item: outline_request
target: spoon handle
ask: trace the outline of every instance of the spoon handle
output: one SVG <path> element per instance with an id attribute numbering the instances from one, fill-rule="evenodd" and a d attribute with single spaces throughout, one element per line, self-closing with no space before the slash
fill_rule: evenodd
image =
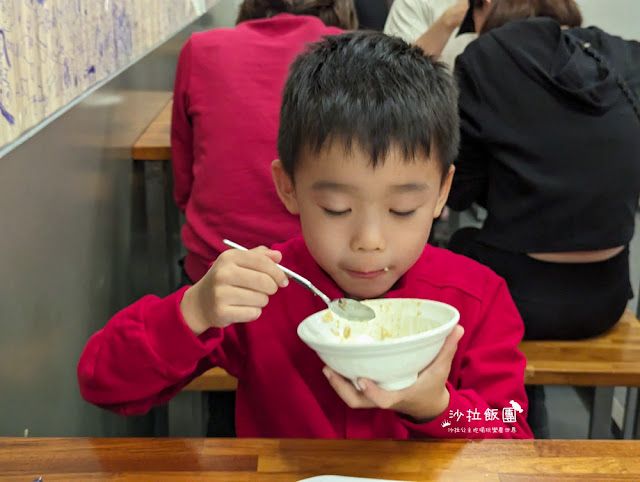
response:
<path id="1" fill-rule="evenodd" d="M 281 269 L 291 278 L 303 286 L 322 298 L 328 306 L 331 301 L 328 297 L 317 288 L 308 280 L 300 275 L 289 269 L 279 264 L 276 265 Z M 232 241 L 223 238 L 223 243 L 233 248 L 244 251 L 248 251 L 248 249 Z"/>

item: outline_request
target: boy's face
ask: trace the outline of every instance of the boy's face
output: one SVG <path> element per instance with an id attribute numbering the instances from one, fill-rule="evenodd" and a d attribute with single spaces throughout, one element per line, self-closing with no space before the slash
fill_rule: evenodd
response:
<path id="1" fill-rule="evenodd" d="M 340 142 L 335 142 L 328 148 L 323 148 L 319 154 L 305 153 L 295 174 L 295 188 L 277 160 L 272 167 L 278 193 L 290 212 L 299 215 L 306 244 L 314 259 L 332 278 L 346 294 L 356 298 L 376 298 L 389 291 L 396 282 L 419 258 L 429 237 L 433 219 L 440 215 L 449 192 L 454 169 L 452 167 L 441 186 L 441 174 L 438 160 L 419 158 L 407 164 L 396 148 L 390 150 L 382 165 L 372 168 L 369 157 L 355 144 L 349 153 Z"/>

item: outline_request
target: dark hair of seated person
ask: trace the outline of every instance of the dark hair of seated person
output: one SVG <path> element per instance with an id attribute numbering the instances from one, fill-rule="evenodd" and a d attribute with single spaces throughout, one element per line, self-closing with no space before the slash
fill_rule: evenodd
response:
<path id="1" fill-rule="evenodd" d="M 579 8 L 574 0 L 492 0 L 486 19 L 479 33 L 481 34 L 502 26 L 512 20 L 518 20 L 539 17 L 549 17 L 554 19 L 561 25 L 571 27 L 582 26 L 582 16 Z M 473 4 L 474 8 L 481 8 L 483 4 L 483 0 L 474 0 Z"/>
<path id="2" fill-rule="evenodd" d="M 346 30 L 354 30 L 358 28 L 358 20 L 353 0 L 244 0 L 240 7 L 236 23 L 252 20 L 267 18 L 283 13 L 314 16 L 320 18 L 325 25 L 340 28 Z"/>

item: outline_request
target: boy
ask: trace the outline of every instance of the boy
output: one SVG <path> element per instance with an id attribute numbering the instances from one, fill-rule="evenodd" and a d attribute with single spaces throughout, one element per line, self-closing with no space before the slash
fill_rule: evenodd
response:
<path id="1" fill-rule="evenodd" d="M 271 165 L 276 189 L 287 209 L 300 217 L 304 237 L 268 249 L 261 247 L 245 252 L 233 249 L 222 253 L 201 281 L 162 300 L 149 295 L 114 316 L 104 329 L 91 337 L 79 363 L 78 375 L 84 399 L 123 414 L 142 414 L 154 405 L 166 402 L 192 379 L 215 364 L 237 377 L 236 428 L 238 436 L 312 438 L 529 437 L 523 379 L 526 360 L 517 349 L 524 328 L 503 280 L 484 267 L 463 257 L 426 245 L 433 219 L 441 213 L 450 187 L 458 141 L 456 90 L 446 69 L 401 40 L 374 33 L 351 33 L 325 38 L 294 62 L 283 96 L 278 148 L 281 159 Z M 275 264 L 281 261 L 333 298 L 415 297 L 443 301 L 459 308 L 461 324 L 450 334 L 438 356 L 411 387 L 388 393 L 369 380 L 359 380 L 361 392 L 324 364 L 297 336 L 296 327 L 305 317 L 326 307 L 321 299 L 289 280 Z M 526 411 L 513 414 L 511 404 Z"/>

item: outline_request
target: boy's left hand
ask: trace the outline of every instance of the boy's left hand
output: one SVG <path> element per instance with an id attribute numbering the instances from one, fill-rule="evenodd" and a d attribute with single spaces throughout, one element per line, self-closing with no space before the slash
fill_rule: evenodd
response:
<path id="1" fill-rule="evenodd" d="M 351 382 L 326 366 L 323 370 L 333 388 L 346 404 L 352 408 L 379 408 L 393 410 L 407 415 L 420 422 L 425 422 L 439 416 L 448 406 L 450 397 L 446 385 L 450 370 L 452 361 L 457 349 L 457 345 L 464 332 L 462 326 L 456 325 L 445 341 L 442 348 L 431 364 L 421 371 L 416 382 L 407 388 L 396 391 L 386 391 L 376 385 L 373 381 L 363 378 L 357 379 L 362 391 L 357 391 Z"/>

